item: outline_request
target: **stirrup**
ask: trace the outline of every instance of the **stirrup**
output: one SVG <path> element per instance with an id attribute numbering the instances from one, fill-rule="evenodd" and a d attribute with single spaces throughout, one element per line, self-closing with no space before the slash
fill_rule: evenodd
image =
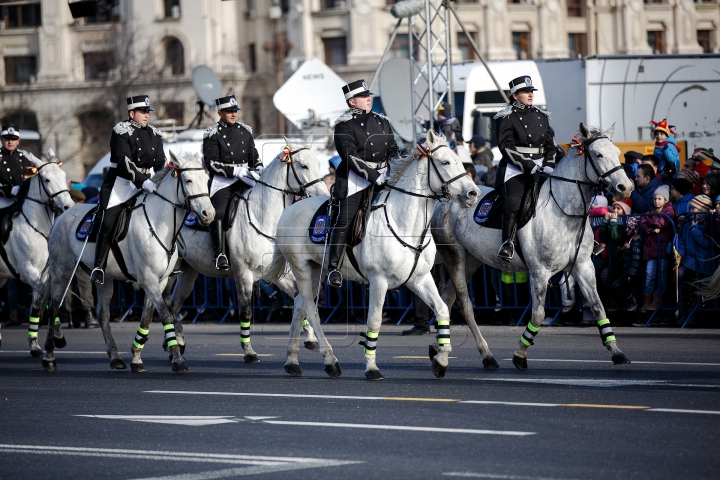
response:
<path id="1" fill-rule="evenodd" d="M 215 267 L 218 270 L 225 270 L 229 269 L 229 263 L 228 259 L 224 253 L 220 253 L 216 258 Z M 222 266 L 219 265 L 220 259 L 220 258 L 224 258 L 226 263 Z"/>
<path id="2" fill-rule="evenodd" d="M 515 247 L 514 242 L 513 242 L 509 240 L 502 244 L 497 254 L 498 257 L 507 262 L 513 261 L 512 260 L 515 254 Z M 503 248 L 509 244 L 511 249 L 511 253 L 508 255 L 502 253 Z"/>
<path id="3" fill-rule="evenodd" d="M 335 269 L 328 273 L 327 278 L 327 284 L 331 286 L 337 288 L 341 287 L 342 285 L 343 278 L 341 273 L 339 270 Z M 339 282 L 333 282 L 329 279 L 333 273 L 337 273 L 337 274 L 340 278 Z"/>
<path id="4" fill-rule="evenodd" d="M 103 269 L 99 267 L 95 267 L 92 271 L 90 277 L 90 281 L 97 284 L 102 285 L 104 284 L 104 271 Z M 96 272 L 98 272 L 98 276 L 96 276 Z"/>

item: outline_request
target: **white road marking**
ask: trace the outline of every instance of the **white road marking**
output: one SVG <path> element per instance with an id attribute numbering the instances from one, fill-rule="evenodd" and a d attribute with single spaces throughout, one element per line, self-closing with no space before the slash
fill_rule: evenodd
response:
<path id="1" fill-rule="evenodd" d="M 640 361 L 632 360 L 632 364 L 646 364 L 669 365 L 705 366 L 720 366 L 720 363 L 706 363 L 684 362 L 670 362 L 648 361 Z M 531 362 L 539 361 L 537 362 L 554 362 L 577 363 L 607 363 L 611 360 L 590 360 L 568 359 L 540 359 L 532 358 L 528 360 Z M 513 359 L 509 358 L 504 361 L 510 361 Z"/>
<path id="2" fill-rule="evenodd" d="M 321 395 L 305 394 L 307 395 L 295 394 L 265 393 L 247 392 L 206 392 L 184 391 L 160 391 L 154 390 L 152 391 L 145 391 L 145 393 L 173 394 L 198 395 L 209 395 L 232 396 L 266 397 L 308 398 L 335 399 L 362 400 L 384 400 L 384 397 L 374 396 L 348 396 L 326 395 Z"/>
<path id="3" fill-rule="evenodd" d="M 490 479 L 511 480 L 561 480 L 550 478 L 538 477 L 518 476 L 514 475 L 492 474 L 487 473 L 465 472 L 448 472 L 442 474 L 445 476 L 461 477 L 472 478 L 486 478 Z"/>
<path id="4" fill-rule="evenodd" d="M 555 407 L 562 406 L 561 404 L 545 403 L 516 402 L 494 401 L 468 400 L 464 400 L 456 403 L 479 404 L 496 404 L 501 405 L 522 406 L 545 407 Z"/>
<path id="5" fill-rule="evenodd" d="M 620 380 L 598 379 L 569 379 L 547 378 L 518 378 L 484 377 L 482 378 L 473 378 L 475 380 L 507 382 L 528 383 L 553 384 L 564 385 L 601 387 L 605 388 L 622 386 L 643 385 L 655 385 L 664 384 L 665 380 Z"/>
<path id="6" fill-rule="evenodd" d="M 479 434 L 485 434 L 515 436 L 525 436 L 537 434 L 535 432 L 508 431 L 494 430 L 486 430 L 464 429 L 451 428 L 406 426 L 394 425 L 380 425 L 362 424 L 340 423 L 312 422 L 290 421 L 280 421 L 270 420 L 263 423 L 282 425 L 313 426 L 322 427 L 348 428 L 363 429 L 386 430 L 413 431 L 448 433 Z"/>
<path id="7" fill-rule="evenodd" d="M 84 417 L 108 419 L 123 420 L 138 422 L 180 425 L 195 426 L 200 426 L 221 424 L 228 423 L 236 423 L 239 421 L 232 416 L 155 416 L 149 415 L 145 416 L 137 415 L 74 415 L 78 417 Z"/>
<path id="8" fill-rule="evenodd" d="M 177 462 L 214 463 L 225 464 L 248 465 L 244 467 L 188 474 L 171 475 L 166 477 L 155 477 L 155 480 L 164 479 L 203 480 L 286 471 L 363 463 L 356 461 L 332 460 L 312 458 L 284 457 L 202 453 L 181 453 L 164 451 L 93 448 L 0 444 L 0 454 L 9 453 L 22 453 L 34 455 L 40 454 L 91 457 L 132 459 L 136 462 L 140 460 L 157 460 L 175 463 Z"/>
<path id="9" fill-rule="evenodd" d="M 269 419 L 277 418 L 279 417 L 273 416 L 247 416 L 243 417 L 253 421 L 257 421 Z"/>
<path id="10" fill-rule="evenodd" d="M 662 412 L 675 413 L 684 413 L 707 414 L 713 414 L 720 415 L 720 411 L 700 410 L 678 409 L 656 408 L 651 408 L 646 411 Z"/>

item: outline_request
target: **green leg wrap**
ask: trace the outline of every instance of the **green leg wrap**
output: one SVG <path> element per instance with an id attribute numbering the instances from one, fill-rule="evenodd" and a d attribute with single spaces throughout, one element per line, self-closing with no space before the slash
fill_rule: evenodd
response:
<path id="1" fill-rule="evenodd" d="M 139 349 L 143 349 L 145 344 L 148 339 L 149 329 L 144 329 L 139 326 L 135 337 L 133 343 L 134 346 Z"/>
<path id="2" fill-rule="evenodd" d="M 176 339 L 174 324 L 171 323 L 163 326 L 165 334 L 165 341 L 168 348 L 179 345 Z"/>
<path id="3" fill-rule="evenodd" d="M 30 338 L 36 338 L 38 337 L 38 333 L 40 318 L 38 317 L 29 317 L 29 321 L 28 336 Z"/>
<path id="4" fill-rule="evenodd" d="M 602 339 L 603 345 L 607 345 L 610 341 L 616 341 L 616 338 L 611 327 L 609 319 L 601 319 L 597 321 L 598 328 Z"/>
<path id="5" fill-rule="evenodd" d="M 521 339 L 522 344 L 528 347 L 534 344 L 534 338 L 539 331 L 541 327 L 535 327 L 532 323 L 528 323 L 525 330 L 522 335 L 520 341 Z"/>
<path id="6" fill-rule="evenodd" d="M 306 327 L 309 326 L 309 321 L 306 319 L 305 318 L 302 322 L 302 327 Z"/>
<path id="7" fill-rule="evenodd" d="M 450 320 L 438 320 L 436 325 L 437 333 L 437 341 L 439 346 L 448 345 L 451 343 L 450 336 Z"/>
<path id="8" fill-rule="evenodd" d="M 377 344 L 377 340 L 379 336 L 379 332 L 372 332 L 368 330 L 364 335 L 366 340 L 359 343 L 365 346 L 364 353 L 367 355 L 375 355 L 376 351 Z"/>
<path id="9" fill-rule="evenodd" d="M 251 323 L 249 322 L 242 322 L 241 320 L 240 327 L 241 325 L 241 330 L 240 334 L 241 338 L 241 343 L 244 344 L 250 343 L 250 329 Z"/>

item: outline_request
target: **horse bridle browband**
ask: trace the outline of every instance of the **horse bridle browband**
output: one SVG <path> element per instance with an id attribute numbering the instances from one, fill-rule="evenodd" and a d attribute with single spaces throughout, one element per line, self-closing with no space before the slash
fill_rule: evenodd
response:
<path id="1" fill-rule="evenodd" d="M 433 190 L 430 181 L 430 175 L 428 175 L 428 186 L 433 195 L 422 195 L 399 188 L 389 184 L 385 185 L 392 190 L 396 190 L 409 195 L 423 198 L 427 198 L 436 200 L 443 199 L 450 199 L 449 186 L 450 184 L 467 176 L 466 171 L 448 180 L 445 180 L 436 165 L 433 154 L 441 148 L 445 147 L 450 148 L 448 145 L 442 144 L 429 151 L 418 144 L 417 148 L 420 153 L 420 158 L 414 157 L 418 160 L 427 157 L 441 183 L 441 194 L 439 194 Z"/>
<path id="2" fill-rule="evenodd" d="M 302 147 L 293 151 L 287 151 L 288 161 L 282 161 L 288 166 L 288 170 L 291 171 L 295 179 L 299 186 L 297 191 L 290 190 L 289 177 L 289 171 L 286 177 L 286 181 L 287 189 L 282 189 L 269 184 L 260 180 L 256 180 L 255 182 L 289 195 L 298 195 L 304 198 L 308 197 L 307 192 L 307 188 L 322 181 L 322 178 L 318 178 L 309 182 L 303 184 L 298 175 L 294 166 L 294 162 L 292 158 L 293 155 L 304 150 L 309 150 L 309 147 Z"/>
<path id="3" fill-rule="evenodd" d="M 69 191 L 68 189 L 63 189 L 51 194 L 41 177 L 39 184 L 47 197 L 48 201 L 43 201 L 33 198 L 28 195 L 25 199 L 43 206 L 45 209 L 51 224 L 55 222 L 47 211 L 49 206 L 53 212 L 59 212 L 60 209 L 56 206 L 54 198 Z M 48 240 L 48 236 L 39 231 L 31 222 L 30 220 L 21 209 L 20 213 L 32 229 Z M 52 164 L 58 164 L 55 162 L 47 162 L 36 168 L 36 175 L 45 167 Z"/>

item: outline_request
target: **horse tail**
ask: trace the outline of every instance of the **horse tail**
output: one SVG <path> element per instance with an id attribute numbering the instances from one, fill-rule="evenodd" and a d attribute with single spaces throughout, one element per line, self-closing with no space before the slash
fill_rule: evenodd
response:
<path id="1" fill-rule="evenodd" d="M 280 251 L 279 246 L 276 245 L 274 250 L 273 259 L 265 271 L 263 277 L 268 281 L 275 284 L 288 274 L 287 261 Z"/>
<path id="2" fill-rule="evenodd" d="M 716 298 L 720 298 L 720 267 L 718 267 L 712 276 L 695 283 L 699 288 L 698 294 L 704 297 L 708 300 Z"/>

